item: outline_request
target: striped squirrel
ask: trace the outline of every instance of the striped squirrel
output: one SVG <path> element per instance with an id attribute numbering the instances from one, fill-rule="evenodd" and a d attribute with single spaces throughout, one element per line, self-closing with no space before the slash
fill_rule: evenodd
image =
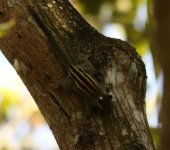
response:
<path id="1" fill-rule="evenodd" d="M 95 107 L 100 108 L 98 109 L 102 110 L 102 105 L 101 107 L 100 101 L 109 100 L 111 100 L 112 96 L 108 94 L 107 90 L 106 90 L 102 84 L 101 84 L 95 79 L 92 76 L 89 72 L 87 68 L 83 67 L 83 65 L 79 64 L 75 64 L 71 59 L 71 58 L 68 54 L 64 49 L 64 48 L 59 47 L 57 43 L 56 36 L 51 34 L 50 30 L 44 25 L 41 19 L 36 13 L 33 9 L 29 9 L 33 17 L 33 18 L 36 22 L 45 35 L 47 37 L 53 48 L 53 51 L 57 56 L 61 62 L 63 66 L 66 70 L 68 74 L 68 79 L 74 84 L 71 86 L 66 84 L 70 83 L 68 81 L 68 80 L 63 81 L 62 85 L 63 85 L 64 88 L 67 89 L 71 87 L 71 89 L 84 98 L 86 98 L 90 100 L 91 101 L 90 104 Z M 90 68 L 92 68 L 92 64 L 88 61 L 87 60 L 84 60 L 84 64 Z M 85 61 L 86 61 L 88 62 L 86 63 Z"/>

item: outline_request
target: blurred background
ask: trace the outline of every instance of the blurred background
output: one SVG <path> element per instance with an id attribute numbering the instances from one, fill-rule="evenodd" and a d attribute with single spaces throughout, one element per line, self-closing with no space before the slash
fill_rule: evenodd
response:
<path id="1" fill-rule="evenodd" d="M 143 60 L 146 65 L 147 75 L 146 111 L 149 124 L 154 139 L 155 145 L 159 146 L 159 136 L 158 129 L 160 125 L 158 122 L 158 115 L 160 108 L 160 104 L 164 88 L 163 87 L 163 73 L 156 55 L 157 49 L 155 48 L 153 35 L 154 29 L 153 8 L 153 4 L 152 0 L 81 0 L 71 0 L 71 2 L 87 21 L 100 32 L 109 37 L 118 38 L 129 42 L 138 52 L 141 55 Z M 33 100 L 26 88 L 12 67 L 8 62 L 0 51 L 0 150 L 49 150 L 59 149 L 51 132 Z M 0 30 L 3 30 L 6 26 L 10 26 L 12 24 L 10 23 L 0 25 Z"/>

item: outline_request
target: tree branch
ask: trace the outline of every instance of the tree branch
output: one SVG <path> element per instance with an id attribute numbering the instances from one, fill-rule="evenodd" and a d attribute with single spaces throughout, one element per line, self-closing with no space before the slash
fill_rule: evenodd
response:
<path id="1" fill-rule="evenodd" d="M 8 0 L 0 0 L 0 10 L 1 14 L 0 21 L 2 22 L 10 18 L 15 18 L 17 23 L 11 33 L 0 41 L 0 47 L 3 53 L 14 67 L 20 76 L 30 92 L 52 131 L 59 145 L 60 149 L 66 150 L 85 149 L 104 149 L 108 150 L 112 149 L 116 150 L 133 149 L 154 149 L 153 143 L 146 118 L 144 96 L 145 98 L 146 76 L 145 67 L 139 56 L 134 49 L 127 43 L 117 39 L 113 39 L 105 37 L 99 33 L 87 23 L 71 5 L 67 0 L 42 0 L 34 1 L 32 0 L 26 1 L 17 0 L 12 3 Z M 58 50 L 62 49 L 66 50 L 75 62 L 81 57 L 86 58 L 95 66 L 95 77 L 100 83 L 112 85 L 110 92 L 112 95 L 112 101 L 105 101 L 102 103 L 103 111 L 94 110 L 90 113 L 85 107 L 86 98 L 81 97 L 75 93 L 66 91 L 60 84 L 67 75 L 62 64 L 62 60 L 55 55 L 54 49 Z M 56 44 L 53 46 L 51 45 L 48 37 L 46 37 L 28 9 L 30 6 L 38 16 L 44 25 L 54 37 Z"/>

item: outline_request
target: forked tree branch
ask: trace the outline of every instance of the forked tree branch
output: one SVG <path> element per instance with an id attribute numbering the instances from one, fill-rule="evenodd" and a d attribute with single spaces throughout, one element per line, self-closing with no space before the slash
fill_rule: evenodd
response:
<path id="1" fill-rule="evenodd" d="M 0 0 L 0 21 L 3 22 L 11 18 L 15 18 L 16 24 L 11 33 L 0 41 L 0 49 L 14 67 L 33 97 L 54 135 L 60 149 L 65 150 L 85 149 L 108 150 L 122 150 L 126 149 L 130 150 L 135 149 L 139 150 L 150 149 L 154 149 L 154 146 L 146 118 L 144 96 L 145 98 L 146 77 L 145 67 L 139 56 L 134 49 L 127 43 L 117 39 L 113 39 L 105 37 L 99 33 L 85 21 L 67 0 L 18 0 L 14 1 L 8 0 Z M 73 92 L 69 92 L 61 86 L 61 82 L 66 78 L 67 74 L 64 70 L 62 59 L 55 55 L 54 50 L 58 50 L 63 49 L 75 60 L 80 57 L 86 58 L 92 63 L 96 70 L 95 75 L 96 80 L 104 84 L 108 84 L 112 85 L 110 92 L 112 95 L 112 101 L 102 102 L 103 111 L 94 110 L 89 112 L 85 108 L 85 99 Z M 40 27 L 32 13 L 30 13 L 30 8 L 40 18 L 41 22 L 55 38 L 54 46 L 50 44 L 50 40 Z"/>

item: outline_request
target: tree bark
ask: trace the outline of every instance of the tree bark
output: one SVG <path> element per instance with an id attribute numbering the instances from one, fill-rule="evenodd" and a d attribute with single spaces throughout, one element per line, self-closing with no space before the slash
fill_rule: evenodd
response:
<path id="1" fill-rule="evenodd" d="M 0 0 L 0 21 L 3 22 L 11 18 L 15 18 L 16 24 L 8 36 L 0 40 L 0 47 L 2 52 L 13 66 L 27 87 L 52 131 L 60 149 L 65 150 L 87 149 L 106 150 L 133 150 L 155 149 L 146 118 L 144 97 L 145 99 L 146 77 L 145 67 L 140 57 L 136 52 L 135 49 L 125 42 L 117 39 L 113 39 L 105 37 L 99 33 L 85 21 L 67 0 L 18 0 L 14 1 L 8 0 Z M 112 85 L 110 92 L 112 95 L 112 101 L 105 101 L 101 103 L 103 110 L 87 109 L 84 107 L 88 98 L 82 97 L 73 92 L 65 90 L 61 85 L 62 81 L 66 78 L 67 74 L 62 64 L 62 59 L 55 55 L 55 50 L 65 49 L 75 62 L 81 57 L 86 58 L 92 63 L 95 68 L 95 77 L 100 83 Z M 40 19 L 42 25 L 50 31 L 55 38 L 57 42 L 51 42 L 55 45 L 51 45 L 50 38 L 45 35 L 35 20 L 34 14 L 30 13 L 30 7 Z"/>
<path id="2" fill-rule="evenodd" d="M 158 54 L 161 66 L 163 70 L 164 81 L 164 85 L 163 87 L 164 91 L 163 92 L 163 96 L 161 104 L 161 108 L 159 116 L 160 126 L 161 130 L 160 141 L 160 148 L 161 150 L 165 150 L 169 149 L 170 133 L 170 122 L 169 118 L 170 110 L 169 111 L 170 105 L 170 95 L 169 91 L 170 83 L 170 72 L 169 68 L 170 60 L 170 50 L 169 52 L 170 46 L 170 41 L 169 37 L 170 29 L 170 21 L 169 19 L 170 15 L 170 11 L 169 7 L 170 5 L 170 1 L 166 0 L 163 2 L 160 0 L 155 0 L 154 3 L 154 11 L 156 26 L 155 37 L 156 41 L 155 43 L 158 48 Z"/>

